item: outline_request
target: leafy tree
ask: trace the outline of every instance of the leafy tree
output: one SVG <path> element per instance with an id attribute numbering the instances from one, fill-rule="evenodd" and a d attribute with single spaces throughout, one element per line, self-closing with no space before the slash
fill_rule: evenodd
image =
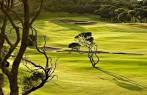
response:
<path id="1" fill-rule="evenodd" d="M 118 8 L 114 10 L 114 15 L 115 13 L 114 20 L 116 22 L 120 22 L 119 18 L 118 17 L 120 14 L 125 12 L 126 10 L 123 8 Z"/>
<path id="2" fill-rule="evenodd" d="M 136 14 L 135 15 L 138 20 L 142 23 L 143 22 L 145 22 L 145 20 L 147 17 L 147 8 L 146 7 L 143 7 L 139 8 L 135 8 Z"/>
<path id="3" fill-rule="evenodd" d="M 119 8 L 115 9 L 115 14 L 117 14 L 117 15 L 126 11 L 126 9 L 122 8 Z"/>
<path id="4" fill-rule="evenodd" d="M 118 15 L 118 20 L 121 22 L 130 22 L 131 20 L 131 16 L 127 13 L 129 12 L 123 12 Z"/>
<path id="5" fill-rule="evenodd" d="M 95 9 L 96 9 L 100 6 L 99 5 L 100 0 L 50 0 L 46 1 L 45 5 L 45 9 L 49 10 L 47 11 L 51 11 L 55 12 L 58 11 L 63 12 L 67 12 L 74 13 L 72 12 L 77 13 L 94 13 Z"/>
<path id="6" fill-rule="evenodd" d="M 92 65 L 92 67 L 96 68 L 96 64 L 98 64 L 99 60 L 98 52 L 96 43 L 94 42 L 94 38 L 92 37 L 92 33 L 90 32 L 83 32 L 75 36 L 75 38 L 81 45 L 86 47 L 88 50 L 88 56 L 89 60 Z"/>
<path id="7" fill-rule="evenodd" d="M 139 0 L 46 0 L 44 4 L 44 9 L 48 11 L 57 12 L 62 12 L 79 13 L 86 13 L 95 14 L 99 16 L 103 19 L 114 22 L 120 22 L 117 19 L 119 14 L 121 16 L 127 13 L 122 13 L 121 9 L 124 9 L 126 11 L 131 10 L 135 10 L 137 13 L 136 17 L 130 14 L 126 15 L 127 17 L 131 16 L 131 20 L 131 22 L 138 22 L 136 21 L 144 22 L 146 21 L 146 17 L 142 16 L 142 10 L 136 11 L 136 8 L 142 8 L 147 6 L 146 4 L 147 0 L 137 1 Z M 127 19 L 128 21 L 125 22 L 129 22 L 130 20 L 128 17 Z M 32 2 L 36 2 L 36 0 L 31 0 Z M 120 12 L 118 13 L 116 11 L 116 10 Z M 146 13 L 144 9 L 144 14 Z M 142 19 L 141 21 L 141 17 L 143 17 Z M 138 16 L 139 14 L 140 16 L 140 17 Z M 32 5 L 35 6 L 37 5 Z"/>
<path id="8" fill-rule="evenodd" d="M 107 19 L 111 19 L 115 16 L 114 11 L 116 7 L 111 5 L 103 5 L 95 12 L 103 18 Z"/>
<path id="9" fill-rule="evenodd" d="M 73 49 L 71 50 L 74 51 L 79 51 L 81 46 L 79 43 L 72 42 L 74 43 L 70 43 L 68 47 L 69 48 Z"/>

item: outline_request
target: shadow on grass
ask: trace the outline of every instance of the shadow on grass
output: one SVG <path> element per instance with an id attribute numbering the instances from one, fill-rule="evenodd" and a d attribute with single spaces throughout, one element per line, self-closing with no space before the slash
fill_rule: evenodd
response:
<path id="1" fill-rule="evenodd" d="M 140 84 L 135 81 L 131 80 L 124 76 L 114 73 L 101 69 L 103 68 L 95 67 L 96 70 L 97 68 L 97 70 L 102 72 L 103 73 L 112 77 L 113 79 L 110 81 L 116 84 L 118 86 L 129 90 L 136 91 L 142 91 L 147 90 L 147 88 Z M 106 80 L 108 80 L 107 78 Z"/>

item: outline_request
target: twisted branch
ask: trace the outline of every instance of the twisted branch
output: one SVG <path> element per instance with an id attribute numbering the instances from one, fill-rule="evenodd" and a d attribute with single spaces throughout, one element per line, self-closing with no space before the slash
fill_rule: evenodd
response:
<path id="1" fill-rule="evenodd" d="M 26 95 L 40 88 L 45 85 L 45 83 L 49 80 L 50 80 L 55 76 L 51 74 L 55 73 L 54 72 L 56 68 L 56 64 L 57 60 L 56 60 L 54 68 L 51 64 L 51 66 L 48 65 L 53 63 L 52 62 L 48 60 L 51 59 L 52 60 L 50 56 L 49 58 L 45 50 L 46 44 L 46 40 L 44 37 L 44 43 L 45 41 L 44 45 L 44 49 L 40 50 L 42 49 L 39 49 L 37 42 L 37 31 L 35 28 L 31 27 L 32 29 L 31 28 L 32 32 L 32 35 L 33 33 L 36 39 L 34 42 L 33 40 L 36 49 L 39 53 L 44 55 L 46 62 L 45 61 L 45 66 L 38 65 L 35 63 L 27 59 L 23 58 L 22 60 L 26 61 L 28 63 L 33 66 L 35 67 L 33 68 L 37 68 L 38 71 L 42 70 L 44 74 L 44 76 L 45 77 L 41 78 L 41 82 L 36 86 L 33 86 L 29 89 L 24 90 L 22 95 Z M 32 71 L 36 72 L 33 70 L 32 70 Z"/>
<path id="2" fill-rule="evenodd" d="M 97 46 L 95 42 L 93 42 L 94 37 L 93 39 L 91 32 L 89 34 L 89 32 L 85 32 L 84 34 L 84 32 L 80 34 L 75 37 L 76 40 L 78 40 L 78 42 L 82 44 L 84 46 L 88 48 L 88 57 L 93 67 L 95 68 L 97 63 L 100 61 L 99 58 L 98 54 L 97 53 L 98 49 L 97 51 Z M 91 38 L 92 38 L 92 40 L 87 40 Z M 86 34 L 88 33 L 88 35 Z"/>

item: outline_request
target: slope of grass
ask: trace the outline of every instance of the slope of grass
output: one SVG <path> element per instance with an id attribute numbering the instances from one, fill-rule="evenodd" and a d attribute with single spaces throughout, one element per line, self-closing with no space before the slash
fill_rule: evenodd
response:
<path id="1" fill-rule="evenodd" d="M 137 26 L 135 26 L 128 24 L 116 24 L 118 23 L 113 24 L 97 21 L 98 23 L 94 25 L 77 25 L 60 23 L 54 20 L 58 19 L 56 18 L 60 19 L 64 18 L 69 19 L 84 20 L 88 20 L 95 21 L 97 17 L 84 15 L 82 16 L 77 15 L 79 16 L 74 15 L 72 16 L 68 14 L 67 16 L 67 14 L 64 16 L 56 16 L 54 17 L 49 15 L 48 20 L 47 17 L 43 20 L 42 19 L 37 21 L 36 24 L 36 26 L 40 32 L 40 35 L 46 35 L 48 38 L 48 45 L 51 46 L 66 48 L 68 44 L 69 43 L 73 41 L 74 41 L 74 36 L 81 32 L 88 31 L 93 32 L 93 35 L 100 49 L 111 51 L 119 51 L 138 52 L 146 53 L 147 49 L 146 45 L 147 43 L 146 39 L 147 41 L 146 35 L 147 37 L 147 28 L 142 28 L 140 24 L 137 24 Z M 43 41 L 41 40 L 40 40 L 41 42 Z"/>
<path id="2" fill-rule="evenodd" d="M 81 54 L 75 53 L 71 54 L 67 53 L 51 53 L 50 51 L 49 55 L 55 58 L 59 58 L 57 66 L 56 73 L 55 74 L 59 77 L 53 79 L 42 88 L 36 92 L 32 93 L 32 95 L 90 95 L 147 95 L 146 87 L 147 85 L 147 64 L 146 55 L 122 55 L 104 54 L 100 54 L 101 61 L 97 66 L 101 68 L 101 70 L 97 70 L 92 68 L 89 62 L 86 54 Z M 67 15 L 54 15 L 45 16 L 43 20 L 41 19 L 36 22 L 36 26 L 38 29 L 40 35 L 47 35 L 47 46 L 55 47 L 66 48 L 70 42 L 74 41 L 74 36 L 81 32 L 87 31 L 91 31 L 98 45 L 100 50 L 108 51 L 121 52 L 129 52 L 142 53 L 147 54 L 147 28 L 142 28 L 139 23 L 135 26 L 128 24 L 116 24 L 108 23 L 97 21 L 98 23 L 94 25 L 79 25 L 60 23 L 56 22 L 56 19 L 64 18 L 69 19 L 84 20 L 88 20 L 95 21 L 96 17 L 92 16 L 84 15 L 83 16 L 66 14 Z M 36 62 L 41 62 L 40 55 L 29 54 Z M 43 44 L 43 39 L 40 38 L 40 45 Z"/>
<path id="3" fill-rule="evenodd" d="M 61 53 L 54 52 L 48 51 L 50 56 L 54 58 L 54 59 L 59 58 L 59 60 L 57 63 L 57 68 L 55 74 L 57 77 L 47 83 L 44 87 L 33 93 L 30 95 L 147 95 L 147 66 L 147 59 L 146 61 L 147 55 L 147 28 L 143 27 L 142 28 L 142 24 L 137 24 L 135 26 L 130 24 L 123 24 L 115 23 L 115 24 L 98 21 L 97 17 L 89 15 L 82 15 L 62 13 L 50 14 L 52 13 L 47 13 L 43 15 L 36 21 L 35 26 L 38 30 L 39 38 L 39 46 L 43 45 L 43 35 L 47 36 L 47 46 L 52 47 L 67 48 L 68 44 L 74 41 L 74 36 L 81 32 L 89 31 L 92 32 L 96 42 L 98 45 L 99 50 L 118 52 L 125 52 L 142 53 L 146 55 L 122 55 L 104 54 L 100 54 L 100 63 L 96 65 L 101 69 L 96 69 L 92 68 L 90 62 L 89 62 L 86 54 L 72 53 L 71 54 L 67 52 Z M 60 23 L 56 20 L 62 18 L 66 19 L 83 20 L 97 21 L 97 24 L 91 25 L 79 25 Z M 29 47 L 26 53 L 30 59 L 40 64 L 43 64 L 43 58 L 40 54 L 36 53 Z"/>
<path id="4" fill-rule="evenodd" d="M 101 61 L 97 66 L 99 66 L 102 70 L 103 71 L 99 70 L 93 69 L 87 59 L 87 56 L 85 55 L 62 53 L 55 55 L 61 58 L 58 62 L 56 71 L 57 79 L 56 77 L 48 83 L 42 88 L 36 92 L 31 95 L 82 95 L 99 95 L 97 94 L 104 95 L 116 95 L 114 94 L 121 95 L 146 95 L 147 90 L 143 87 L 145 87 L 147 82 L 147 77 L 146 68 L 147 66 L 146 61 L 147 63 L 145 56 L 138 56 L 118 55 L 114 55 L 102 54 L 100 55 Z M 56 56 L 52 54 L 50 54 L 54 57 Z M 114 76 L 112 75 L 110 74 L 114 74 Z"/>

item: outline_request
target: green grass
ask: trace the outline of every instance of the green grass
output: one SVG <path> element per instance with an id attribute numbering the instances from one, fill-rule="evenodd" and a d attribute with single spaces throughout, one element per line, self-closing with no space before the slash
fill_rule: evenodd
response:
<path id="1" fill-rule="evenodd" d="M 59 58 L 57 64 L 57 68 L 55 74 L 59 78 L 55 78 L 50 81 L 42 88 L 31 94 L 32 95 L 147 95 L 147 89 L 143 88 L 147 86 L 147 59 L 146 61 L 147 55 L 147 28 L 142 27 L 140 23 L 134 26 L 129 24 L 109 23 L 103 22 L 98 20 L 96 16 L 88 15 L 83 15 L 71 14 L 63 13 L 65 14 L 60 13 L 50 14 L 52 13 L 47 13 L 43 15 L 36 21 L 35 26 L 39 32 L 39 46 L 43 45 L 43 35 L 47 35 L 47 46 L 63 48 L 67 48 L 68 44 L 74 41 L 74 36 L 81 32 L 88 31 L 92 32 L 96 42 L 98 45 L 99 50 L 108 51 L 121 52 L 144 53 L 146 55 L 124 55 L 104 54 L 100 54 L 100 63 L 96 65 L 101 68 L 101 70 L 97 70 L 91 67 L 91 65 L 88 59 L 86 54 L 73 53 L 71 54 L 67 53 L 63 53 L 49 52 L 49 55 L 53 57 L 54 59 Z M 97 21 L 97 24 L 93 25 L 78 25 L 59 23 L 55 20 L 60 18 L 72 19 L 79 20 L 86 20 Z M 32 51 L 32 49 L 28 48 L 27 54 L 29 58 L 38 63 L 41 64 L 43 63 L 43 56 L 39 54 Z"/>
<path id="2" fill-rule="evenodd" d="M 43 20 L 41 19 L 36 22 L 36 26 L 40 32 L 40 35 L 46 35 L 48 38 L 48 45 L 51 46 L 66 48 L 68 44 L 69 43 L 73 41 L 74 41 L 74 36 L 79 33 L 85 31 L 89 31 L 93 32 L 94 37 L 100 49 L 112 51 L 121 51 L 136 52 L 140 52 L 147 53 L 147 49 L 146 47 L 147 41 L 146 35 L 147 37 L 147 28 L 142 28 L 139 24 L 137 25 L 141 27 L 134 27 L 133 25 L 125 24 L 114 24 L 97 21 L 98 23 L 95 25 L 85 25 L 87 26 L 79 25 L 75 25 L 60 23 L 53 21 L 53 20 L 61 18 L 71 19 L 84 20 L 90 20 L 95 21 L 96 17 L 92 16 L 82 15 L 84 16 L 79 16 L 72 15 L 74 16 L 69 15 L 69 13 L 67 16 L 55 16 L 54 19 L 52 15 L 47 18 L 43 19 Z M 70 16 L 68 18 L 68 15 Z M 42 40 L 39 41 L 42 42 Z"/>
<path id="3" fill-rule="evenodd" d="M 146 86 L 147 80 L 147 72 L 146 74 L 147 61 L 145 60 L 145 56 L 136 56 L 118 55 L 100 54 L 101 62 L 96 66 L 98 66 L 104 70 L 112 73 L 116 73 L 115 77 L 120 78 L 119 75 L 121 75 L 128 78 L 130 82 L 119 80 L 117 78 L 117 80 L 108 73 L 104 73 L 95 69 L 93 69 L 87 59 L 86 55 L 72 54 L 64 53 L 61 53 L 56 55 L 61 57 L 57 65 L 56 73 L 55 73 L 58 77 L 59 78 L 55 78 L 48 83 L 48 84 L 33 94 L 34 95 L 85 95 L 99 95 L 97 94 L 104 95 L 116 95 L 114 94 L 121 95 L 146 95 L 147 90 L 140 88 L 141 87 L 136 85 L 139 85 Z M 136 81 L 132 83 L 130 80 Z M 54 56 L 54 53 L 50 55 Z"/>

